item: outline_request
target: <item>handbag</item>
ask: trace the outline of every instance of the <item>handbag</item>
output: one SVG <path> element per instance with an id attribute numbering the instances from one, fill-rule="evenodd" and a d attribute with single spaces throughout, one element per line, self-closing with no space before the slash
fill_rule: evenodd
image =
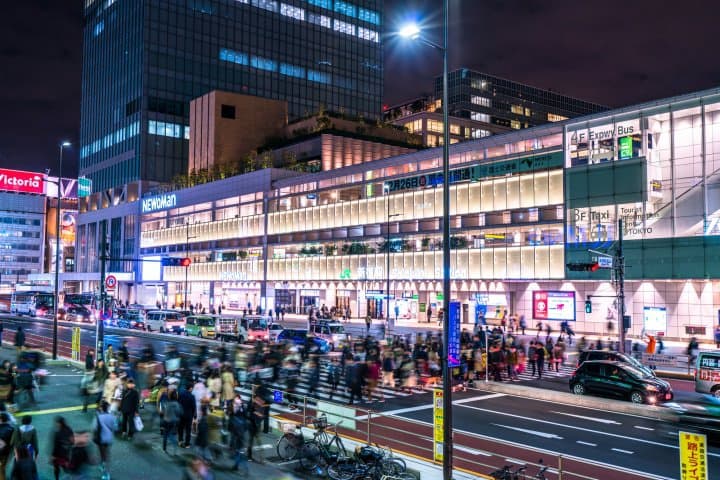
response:
<path id="1" fill-rule="evenodd" d="M 144 429 L 144 425 L 140 416 L 136 415 L 133 420 L 134 424 L 135 430 L 139 432 L 143 430 Z"/>

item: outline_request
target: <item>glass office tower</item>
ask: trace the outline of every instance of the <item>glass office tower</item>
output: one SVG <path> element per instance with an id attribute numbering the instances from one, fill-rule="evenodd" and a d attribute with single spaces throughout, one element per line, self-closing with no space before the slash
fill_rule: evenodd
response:
<path id="1" fill-rule="evenodd" d="M 448 73 L 450 115 L 479 121 L 502 127 L 516 129 L 527 128 L 547 123 L 560 121 L 579 116 L 605 111 L 606 107 L 531 86 L 463 68 Z M 440 98 L 442 90 L 442 77 L 436 77 L 435 82 L 436 98 Z"/>
<path id="2" fill-rule="evenodd" d="M 85 0 L 84 53 L 82 83 L 80 174 L 92 179 L 94 191 L 117 187 L 138 180 L 167 181 L 177 174 L 186 172 L 189 129 L 189 100 L 216 89 L 288 101 L 289 117 L 293 119 L 315 112 L 320 108 L 373 119 L 380 117 L 382 92 L 382 47 L 381 38 L 382 0 L 134 0 Z"/>

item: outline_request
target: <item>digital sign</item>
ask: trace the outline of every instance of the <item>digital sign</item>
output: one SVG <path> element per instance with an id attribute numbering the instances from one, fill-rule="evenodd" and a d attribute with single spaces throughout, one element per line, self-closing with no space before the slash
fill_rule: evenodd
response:
<path id="1" fill-rule="evenodd" d="M 22 193 L 41 194 L 45 194 L 45 175 L 40 173 L 4 169 L 0 169 L 0 190 L 10 191 Z"/>
<path id="2" fill-rule="evenodd" d="M 534 291 L 532 299 L 533 314 L 533 318 L 539 320 L 551 320 L 572 321 L 576 320 L 576 314 L 575 291 Z"/>
<path id="3" fill-rule="evenodd" d="M 643 310 L 643 324 L 645 330 L 655 332 L 665 332 L 667 329 L 667 312 L 665 307 L 649 307 L 645 306 Z"/>

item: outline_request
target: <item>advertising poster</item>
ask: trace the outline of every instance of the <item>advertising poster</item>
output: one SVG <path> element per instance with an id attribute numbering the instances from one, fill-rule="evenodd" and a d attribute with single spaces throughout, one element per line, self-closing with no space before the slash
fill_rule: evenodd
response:
<path id="1" fill-rule="evenodd" d="M 461 363 L 460 358 L 461 354 L 460 341 L 460 302 L 452 301 L 449 306 L 450 310 L 449 315 L 448 349 L 447 356 L 449 366 L 454 367 L 460 366 Z"/>
<path id="2" fill-rule="evenodd" d="M 433 423 L 434 427 L 433 440 L 434 460 L 437 462 L 443 462 L 443 430 L 444 420 L 443 397 L 443 393 L 442 389 L 433 389 Z"/>
<path id="3" fill-rule="evenodd" d="M 533 318 L 537 320 L 548 320 L 575 321 L 576 310 L 575 297 L 575 292 L 571 291 L 534 291 L 532 300 Z"/>
<path id="4" fill-rule="evenodd" d="M 681 431 L 679 433 L 680 464 L 680 480 L 708 480 L 707 447 L 706 435 Z"/>
<path id="5" fill-rule="evenodd" d="M 649 307 L 645 306 L 643 310 L 643 323 L 645 331 L 658 332 L 665 332 L 667 329 L 667 311 L 665 307 Z"/>

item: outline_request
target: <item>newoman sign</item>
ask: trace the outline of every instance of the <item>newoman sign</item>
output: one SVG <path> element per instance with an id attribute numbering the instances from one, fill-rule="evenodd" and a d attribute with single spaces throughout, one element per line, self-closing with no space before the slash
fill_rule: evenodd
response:
<path id="1" fill-rule="evenodd" d="M 142 200 L 142 213 L 148 213 L 169 208 L 173 208 L 177 206 L 177 199 L 176 194 L 172 193 L 173 194 L 163 194 L 150 197 Z"/>
<path id="2" fill-rule="evenodd" d="M 0 190 L 34 194 L 45 194 L 45 175 L 40 173 L 4 169 L 0 169 Z"/>

